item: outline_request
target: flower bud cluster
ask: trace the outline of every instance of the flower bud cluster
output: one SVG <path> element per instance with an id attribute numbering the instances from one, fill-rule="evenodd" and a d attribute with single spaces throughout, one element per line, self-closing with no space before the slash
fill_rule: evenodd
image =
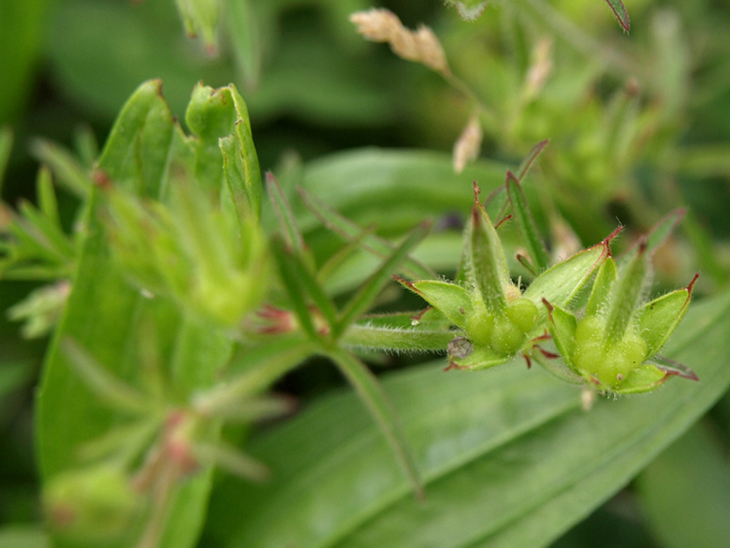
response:
<path id="1" fill-rule="evenodd" d="M 647 284 L 649 273 L 646 243 L 642 242 L 633 257 L 624 268 L 620 277 L 614 259 L 609 255 L 600 267 L 583 317 L 578 319 L 573 313 L 544 301 L 549 310 L 549 329 L 569 371 L 581 377 L 601 391 L 622 394 L 648 392 L 662 385 L 670 376 L 677 375 L 697 381 L 696 375 L 687 368 L 656 355 L 687 311 L 696 276 L 687 288 L 672 292 L 644 304 L 641 303 L 641 291 Z"/>
<path id="2" fill-rule="evenodd" d="M 173 191 L 172 206 L 149 202 L 119 190 L 109 190 L 109 211 L 112 218 L 112 249 L 116 257 L 137 284 L 151 297 L 159 293 L 169 295 L 194 312 L 226 327 L 233 327 L 259 306 L 266 293 L 269 268 L 267 245 L 259 225 L 252 220 L 246 223 L 241 230 L 226 220 L 221 211 L 207 196 L 182 182 Z"/>
<path id="3" fill-rule="evenodd" d="M 478 198 L 478 188 L 475 184 L 475 203 L 467 230 L 467 276 L 464 284 L 430 280 L 411 282 L 399 279 L 402 284 L 422 297 L 462 332 L 448 346 L 451 368 L 476 370 L 499 365 L 521 355 L 531 364 L 532 359 L 566 379 L 588 385 L 605 393 L 626 394 L 652 391 L 674 374 L 696 380 L 694 373 L 682 365 L 657 355 L 682 318 L 689 304 L 694 280 L 687 288 L 675 291 L 644 304 L 641 296 L 649 281 L 649 252 L 645 240 L 622 261 L 621 276 L 610 250 L 610 241 L 620 229 L 598 245 L 580 252 L 542 272 L 524 292 L 512 282 L 500 238 Z M 568 308 L 580 290 L 596 275 L 585 311 L 580 318 Z M 559 354 L 542 348 L 541 343 L 553 338 Z"/>

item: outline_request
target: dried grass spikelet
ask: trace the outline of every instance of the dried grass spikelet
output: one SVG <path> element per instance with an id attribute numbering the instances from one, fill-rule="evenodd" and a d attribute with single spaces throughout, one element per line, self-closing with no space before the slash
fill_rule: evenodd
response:
<path id="1" fill-rule="evenodd" d="M 483 135 L 479 120 L 478 114 L 474 114 L 465 127 L 455 144 L 453 150 L 453 166 L 455 173 L 460 174 L 464 169 L 467 163 L 474 160 L 478 157 L 480 151 Z"/>
<path id="2" fill-rule="evenodd" d="M 528 100 L 534 98 L 542 89 L 553 68 L 552 57 L 552 49 L 553 43 L 551 39 L 547 38 L 541 38 L 535 46 L 532 52 L 532 62 L 526 77 L 525 94 Z"/>
<path id="3" fill-rule="evenodd" d="M 350 15 L 350 21 L 356 25 L 358 33 L 369 40 L 377 42 L 388 42 L 395 54 L 404 59 L 421 63 L 434 70 L 446 74 L 450 73 L 445 54 L 438 39 L 431 29 L 424 25 L 420 25 L 417 31 L 411 31 L 403 26 L 397 15 L 386 9 L 373 8 L 369 10 L 356 12 Z"/>

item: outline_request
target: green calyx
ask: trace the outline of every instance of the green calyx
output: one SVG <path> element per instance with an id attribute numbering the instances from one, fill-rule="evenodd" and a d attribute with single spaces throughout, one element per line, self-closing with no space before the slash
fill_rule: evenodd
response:
<path id="1" fill-rule="evenodd" d="M 585 377 L 598 382 L 600 386 L 612 389 L 619 389 L 623 382 L 629 378 L 633 370 L 641 366 L 645 359 L 647 346 L 643 339 L 631 330 L 627 331 L 619 341 L 607 340 L 607 327 L 601 318 L 592 315 L 578 324 L 575 335 L 575 346 L 571 360 L 576 370 Z"/>
<path id="2" fill-rule="evenodd" d="M 475 201 L 465 239 L 468 245 L 466 256 L 466 279 L 464 285 L 438 280 L 426 280 L 411 282 L 397 278 L 405 287 L 419 295 L 460 330 L 471 345 L 469 352 L 460 351 L 450 355 L 451 363 L 456 368 L 477 370 L 505 363 L 521 353 L 526 353 L 547 330 L 547 313 L 540 304 L 544 298 L 560 306 L 568 305 L 576 295 L 591 279 L 596 269 L 604 263 L 608 253 L 608 242 L 613 235 L 597 245 L 580 252 L 543 271 L 523 293 L 511 280 L 504 250 L 499 235 L 478 198 L 479 189 L 475 184 Z"/>
<path id="3" fill-rule="evenodd" d="M 694 373 L 678 364 L 679 370 L 664 366 L 660 357 L 656 355 L 681 320 L 689 303 L 694 280 L 687 288 L 670 293 L 644 304 L 640 303 L 640 295 L 648 277 L 648 259 L 644 243 L 624 268 L 621 277 L 612 257 L 608 256 L 599 269 L 583 318 L 579 320 L 572 313 L 545 301 L 550 317 L 549 328 L 567 368 L 601 391 L 622 394 L 646 392 L 656 389 L 673 374 L 696 380 Z"/>

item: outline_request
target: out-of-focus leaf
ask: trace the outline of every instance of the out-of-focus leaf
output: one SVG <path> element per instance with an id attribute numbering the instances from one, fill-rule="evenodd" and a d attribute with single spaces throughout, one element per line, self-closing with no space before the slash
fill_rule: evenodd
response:
<path id="1" fill-rule="evenodd" d="M 245 88 L 253 91 L 257 89 L 261 75 L 262 63 L 262 45 L 255 3 L 250 0 L 224 0 L 223 5 L 225 22 L 236 66 L 243 79 Z"/>
<path id="2" fill-rule="evenodd" d="M 110 119 L 140 82 L 152 78 L 159 78 L 165 82 L 165 94 L 175 115 L 184 114 L 192 87 L 200 80 L 217 88 L 237 80 L 233 66 L 224 55 L 213 59 L 202 51 L 199 42 L 188 40 L 180 30 L 180 20 L 172 1 L 152 1 L 129 4 L 125 2 L 99 2 L 95 0 L 67 0 L 57 7 L 48 53 L 51 57 L 58 84 L 88 110 Z M 258 119 L 292 115 L 318 123 L 341 125 L 349 123 L 372 126 L 391 122 L 393 111 L 393 91 L 374 85 L 367 75 L 378 71 L 375 62 L 364 70 L 362 63 L 354 63 L 333 45 L 326 34 L 313 32 L 304 37 L 286 35 L 261 38 L 272 41 L 279 38 L 277 51 L 263 72 L 257 92 L 246 91 L 245 98 L 253 115 Z M 263 33 L 276 27 L 277 11 L 259 2 L 261 10 L 258 28 Z"/>
<path id="3" fill-rule="evenodd" d="M 346 217 L 364 226 L 374 222 L 383 231 L 405 231 L 428 215 L 441 215 L 450 211 L 462 215 L 469 211 L 473 203 L 472 183 L 475 179 L 484 192 L 488 193 L 503 184 L 506 165 L 481 160 L 468 165 L 460 175 L 454 175 L 450 155 L 444 153 L 367 148 L 339 153 L 308 163 L 305 167 L 302 185 L 306 190 Z M 303 231 L 309 230 L 318 223 L 311 216 L 302 218 L 301 225 Z"/>
<path id="4" fill-rule="evenodd" d="M 30 95 L 28 90 L 36 63 L 35 63 L 43 38 L 43 26 L 48 0 L 29 0 L 21 2 L 2 1 L 2 14 L 0 18 L 0 71 L 2 75 L 2 89 L 0 89 L 0 125 L 18 117 Z"/>
<path id="5" fill-rule="evenodd" d="M 665 548 L 712 548 L 723 546 L 730 537 L 730 522 L 727 518 L 730 513 L 730 465 L 721 448 L 708 429 L 698 425 L 688 432 L 651 463 L 638 478 L 638 486 L 641 502 L 650 527 Z"/>
<path id="6" fill-rule="evenodd" d="M 217 26 L 219 15 L 220 6 L 217 0 L 176 0 L 176 5 L 181 16 L 187 33 L 192 37 L 196 37 L 200 35 L 209 53 L 215 53 L 217 50 Z"/>
<path id="7" fill-rule="evenodd" d="M 646 250 L 650 255 L 665 242 L 683 219 L 686 213 L 685 209 L 679 209 L 669 213 L 661 219 L 654 225 L 646 236 Z M 629 263 L 636 254 L 639 248 L 638 240 L 634 245 L 619 257 L 617 261 L 619 268 Z"/>
<path id="8" fill-rule="evenodd" d="M 62 147 L 56 144 L 43 139 L 37 139 L 31 143 L 31 149 L 36 158 L 48 166 L 56 176 L 58 182 L 62 184 L 71 192 L 82 198 L 88 195 L 92 182 L 90 178 L 84 169 L 69 152 Z"/>
<path id="9" fill-rule="evenodd" d="M 31 366 L 27 363 L 13 363 L 4 362 L 0 364 L 0 402 L 2 402 L 3 398 L 18 388 L 30 378 Z"/>
<path id="10" fill-rule="evenodd" d="M 22 526 L 5 526 L 0 529 L 0 548 L 50 548 L 51 546 L 47 535 L 40 527 Z"/>
<path id="11" fill-rule="evenodd" d="M 76 376 L 58 345 L 61 340 L 72 338 L 112 375 L 133 384 L 140 373 L 139 361 L 140 329 L 154 321 L 161 362 L 168 364 L 169 379 L 183 395 L 214 383 L 216 372 L 227 362 L 231 349 L 230 340 L 214 328 L 182 314 L 171 301 L 163 297 L 146 298 L 125 279 L 112 258 L 101 217 L 100 189 L 93 187 L 86 208 L 86 231 L 78 267 L 66 310 L 46 358 L 39 396 L 37 419 L 38 446 L 42 477 L 46 480 L 63 471 L 78 466 L 78 452 L 82 444 L 107 432 L 119 419 L 119 413 L 109 409 Z M 142 85 L 123 108 L 99 160 L 99 168 L 115 185 L 143 196 L 159 198 L 163 195 L 170 165 L 183 166 L 179 158 L 170 157 L 180 153 L 179 144 L 170 111 L 161 95 L 159 82 L 152 81 Z M 212 473 L 208 467 L 176 490 L 167 527 L 161 546 L 177 548 L 194 545 L 203 522 Z M 70 547 L 74 545 L 61 539 L 54 539 L 56 547 Z"/>
<path id="12" fill-rule="evenodd" d="M 730 349 L 725 342 L 730 334 L 730 295 L 695 305 L 666 348 L 669 357 L 691 364 L 702 379 L 700 383 L 674 382 L 649 396 L 599 401 L 589 413 L 580 410 L 580 391 L 541 372 L 516 363 L 482 374 L 442 371 L 443 363 L 386 378 L 384 388 L 392 397 L 426 482 L 426 500 L 413 500 L 385 444 L 376 437 L 352 395 L 330 397 L 249 447 L 255 456 L 271 464 L 274 479 L 269 486 L 224 486 L 213 500 L 210 528 L 229 538 L 234 529 L 238 531 L 227 547 L 285 546 L 294 543 L 300 548 L 339 546 L 482 548 L 529 546 L 536 548 L 545 546 L 621 488 L 655 456 L 700 417 L 725 391 L 730 383 Z"/>
<path id="13" fill-rule="evenodd" d="M 13 144 L 13 131 L 8 127 L 2 127 L 0 130 L 0 189 L 1 191 L 5 172 Z"/>
<path id="14" fill-rule="evenodd" d="M 363 229 L 348 219 L 327 206 L 323 201 L 300 188 L 300 193 L 308 209 L 328 228 L 350 240 L 362 239 L 361 246 L 380 258 L 384 258 L 392 252 L 393 244 L 382 238 L 368 234 L 363 234 Z M 418 279 L 429 279 L 437 277 L 429 268 L 410 258 L 405 258 L 402 268 L 406 274 Z"/>

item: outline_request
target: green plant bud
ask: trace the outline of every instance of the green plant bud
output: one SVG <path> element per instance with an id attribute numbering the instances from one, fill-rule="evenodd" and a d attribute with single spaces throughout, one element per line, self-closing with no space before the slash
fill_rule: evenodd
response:
<path id="1" fill-rule="evenodd" d="M 474 343 L 487 346 L 491 345 L 492 338 L 495 324 L 495 320 L 494 316 L 488 313 L 484 308 L 478 307 L 468 317 L 465 328 L 468 338 Z"/>
<path id="2" fill-rule="evenodd" d="M 495 322 L 495 326 L 492 335 L 492 340 L 491 345 L 494 350 L 506 356 L 511 356 L 517 353 L 522 347 L 526 340 L 526 335 L 521 329 L 506 317 Z"/>
<path id="3" fill-rule="evenodd" d="M 507 307 L 507 316 L 523 333 L 527 333 L 533 329 L 538 319 L 538 307 L 529 299 L 521 297 L 516 300 L 509 303 Z"/>
<path id="4" fill-rule="evenodd" d="M 81 542 L 96 543 L 118 538 L 125 533 L 142 504 L 142 496 L 133 490 L 128 477 L 121 469 L 107 465 L 103 465 L 89 468 L 67 471 L 56 476 L 47 484 L 43 494 L 43 504 L 50 525 L 57 533 Z"/>

